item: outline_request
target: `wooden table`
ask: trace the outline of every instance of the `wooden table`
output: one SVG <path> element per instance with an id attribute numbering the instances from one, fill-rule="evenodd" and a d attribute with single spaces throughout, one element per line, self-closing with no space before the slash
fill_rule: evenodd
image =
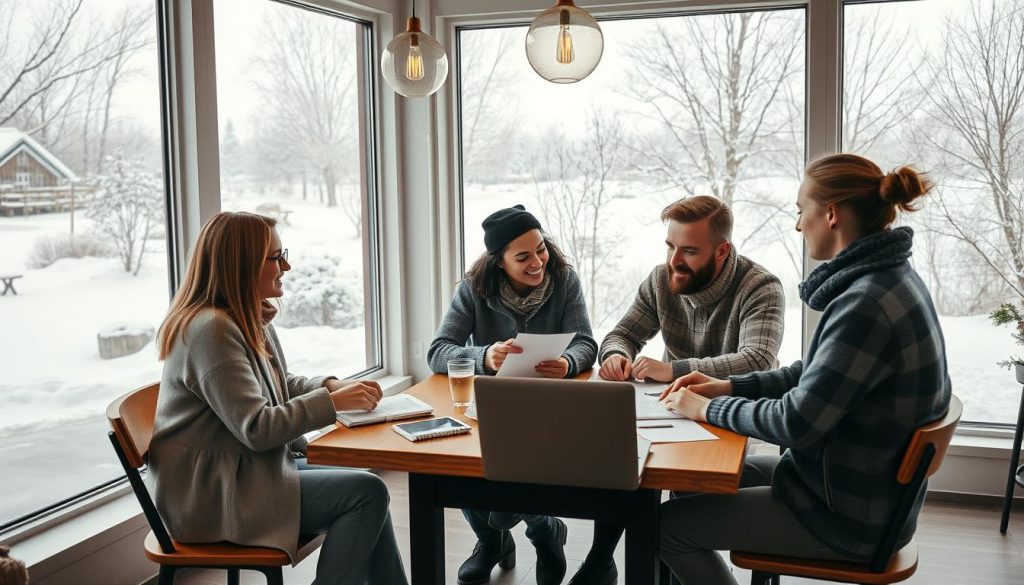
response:
<path id="1" fill-rule="evenodd" d="M 647 460 L 640 487 L 637 491 L 607 490 L 488 481 L 484 479 L 476 422 L 450 404 L 447 376 L 436 375 L 412 387 L 408 392 L 434 406 L 434 416 L 452 416 L 473 426 L 474 433 L 414 443 L 393 432 L 390 424 L 362 426 L 350 429 L 341 426 L 309 443 L 308 461 L 315 464 L 382 469 L 409 472 L 411 563 L 413 585 L 444 583 L 444 508 L 466 508 L 618 521 L 626 524 L 626 584 L 645 585 L 659 582 L 657 552 L 658 518 L 661 490 L 725 493 L 736 493 L 748 439 L 729 431 L 705 425 L 720 440 L 654 445 Z M 589 371 L 578 378 L 590 378 Z"/>
<path id="2" fill-rule="evenodd" d="M 9 274 L 7 275 L 0 275 L 0 282 L 2 282 L 4 288 L 0 295 L 6 295 L 8 291 L 12 292 L 16 296 L 17 292 L 14 286 L 13 282 L 15 279 L 22 278 L 23 275 L 17 274 Z"/>

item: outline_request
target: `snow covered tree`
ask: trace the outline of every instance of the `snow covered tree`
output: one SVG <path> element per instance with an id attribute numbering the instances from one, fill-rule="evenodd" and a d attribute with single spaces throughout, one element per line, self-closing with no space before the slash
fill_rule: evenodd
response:
<path id="1" fill-rule="evenodd" d="M 145 170 L 141 159 L 126 159 L 120 150 L 108 157 L 105 163 L 107 173 L 98 177 L 96 194 L 89 206 L 87 216 L 94 221 L 97 230 L 111 239 L 126 271 L 137 275 L 142 265 L 147 239 L 153 229 L 159 225 L 163 217 L 162 182 L 151 173 Z"/>

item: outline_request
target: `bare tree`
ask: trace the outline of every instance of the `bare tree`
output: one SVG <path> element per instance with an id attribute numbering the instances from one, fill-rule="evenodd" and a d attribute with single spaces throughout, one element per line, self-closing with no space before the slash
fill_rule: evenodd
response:
<path id="1" fill-rule="evenodd" d="M 748 162 L 787 146 L 778 137 L 793 128 L 792 115 L 780 97 L 789 84 L 798 82 L 803 42 L 802 22 L 794 13 L 784 12 L 753 12 L 680 18 L 669 23 L 657 23 L 642 39 L 631 44 L 628 51 L 636 66 L 630 75 L 629 92 L 666 131 L 671 149 L 662 149 L 651 143 L 644 145 L 648 161 L 665 179 L 691 193 L 703 187 L 727 203 L 732 203 L 743 168 Z"/>
<path id="2" fill-rule="evenodd" d="M 527 163 L 532 171 L 534 193 L 546 226 L 558 235 L 557 242 L 571 258 L 581 279 L 594 325 L 598 326 L 609 317 L 618 314 L 623 303 L 630 298 L 630 289 L 623 295 L 614 276 L 620 272 L 613 265 L 616 258 L 616 251 L 623 235 L 613 220 L 609 204 L 625 195 L 619 184 L 613 180 L 614 173 L 626 169 L 628 147 L 621 122 L 607 113 L 593 112 L 589 117 L 586 135 L 578 140 L 569 139 L 562 131 L 546 139 L 547 148 Z"/>
<path id="3" fill-rule="evenodd" d="M 951 177 L 936 195 L 943 222 L 933 228 L 970 246 L 983 264 L 993 271 L 1016 296 L 1024 297 L 1024 131 L 1024 0 L 1008 0 L 1004 2 L 974 1 L 962 20 L 947 17 L 943 29 L 944 49 L 938 59 L 928 67 L 929 77 L 938 81 L 926 89 L 932 111 L 926 127 L 918 136 L 933 150 Z"/>
<path id="4" fill-rule="evenodd" d="M 525 30 L 519 27 L 463 31 L 459 35 L 459 52 L 461 59 L 461 68 L 459 73 L 462 138 L 461 146 L 464 172 L 469 180 L 479 182 L 498 179 L 509 165 L 510 144 L 517 133 L 519 119 L 517 105 L 508 101 L 506 91 L 517 85 L 520 70 L 512 66 L 508 57 L 510 51 L 519 50 Z"/>
<path id="5" fill-rule="evenodd" d="M 254 70 L 258 73 L 254 83 L 265 108 L 260 114 L 270 121 L 266 127 L 276 138 L 272 143 L 290 151 L 295 155 L 282 157 L 285 162 L 298 164 L 288 173 L 295 176 L 308 169 L 316 169 L 326 191 L 327 207 L 338 206 L 337 188 L 358 151 L 357 114 L 355 110 L 357 97 L 354 36 L 334 19 L 323 18 L 305 11 L 289 10 L 274 13 L 266 18 L 259 34 L 261 51 L 253 59 Z"/>

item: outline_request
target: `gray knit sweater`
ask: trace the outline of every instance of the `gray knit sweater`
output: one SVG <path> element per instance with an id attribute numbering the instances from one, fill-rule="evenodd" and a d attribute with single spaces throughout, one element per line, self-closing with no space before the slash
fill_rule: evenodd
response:
<path id="1" fill-rule="evenodd" d="M 567 377 L 572 377 L 593 366 L 598 346 L 594 340 L 579 277 L 569 268 L 558 274 L 551 273 L 553 291 L 550 297 L 533 316 L 525 320 L 515 315 L 497 299 L 481 299 L 474 292 L 467 280 L 460 282 L 452 303 L 428 351 L 427 358 L 431 369 L 437 373 L 446 373 L 448 360 L 458 358 L 472 358 L 476 363 L 476 373 L 481 374 L 493 373 L 484 368 L 484 354 L 491 344 L 512 338 L 521 332 L 542 334 L 563 333 L 577 333 L 562 356 L 570 363 Z"/>
<path id="2" fill-rule="evenodd" d="M 634 359 L 645 343 L 660 331 L 666 346 L 665 361 L 671 361 L 674 379 L 696 369 L 715 378 L 767 369 L 775 366 L 783 335 L 784 315 L 784 292 L 779 279 L 762 267 L 732 250 L 719 275 L 707 288 L 692 294 L 673 294 L 669 288 L 667 266 L 660 264 L 640 286 L 634 303 L 616 326 L 603 340 L 600 350 L 601 363 L 612 354 L 618 354 Z"/>

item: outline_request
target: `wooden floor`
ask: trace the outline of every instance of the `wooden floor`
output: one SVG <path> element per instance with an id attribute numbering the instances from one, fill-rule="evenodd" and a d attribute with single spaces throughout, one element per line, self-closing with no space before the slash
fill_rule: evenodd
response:
<path id="1" fill-rule="evenodd" d="M 928 501 L 923 508 L 916 537 L 919 544 L 920 561 L 917 573 L 905 583 L 912 584 L 1003 585 L 1024 584 L 1024 505 L 1018 504 L 1011 518 L 1010 529 L 1005 537 L 998 532 L 999 510 L 995 505 L 958 504 Z M 455 585 L 458 566 L 472 550 L 475 538 L 458 510 L 446 510 L 446 563 L 447 583 Z M 513 530 L 517 546 L 517 567 L 505 573 L 496 567 L 491 583 L 495 585 L 534 585 L 535 555 L 521 525 Z M 393 520 L 408 571 L 408 504 L 406 474 L 385 471 L 382 475 L 390 489 Z M 592 536 L 592 522 L 570 519 L 566 556 L 570 560 L 566 583 L 588 551 Z M 210 585 L 227 583 L 223 571 L 190 570 L 182 573 L 175 582 L 179 585 Z M 308 584 L 313 582 L 317 552 L 296 567 L 285 569 L 285 584 Z M 261 574 L 242 572 L 242 584 L 257 585 L 264 583 Z M 822 582 L 785 577 L 782 583 L 794 585 Z M 749 573 L 736 569 L 737 580 L 742 584 L 749 583 Z M 615 557 L 621 570 L 623 558 L 623 547 L 621 543 Z"/>

